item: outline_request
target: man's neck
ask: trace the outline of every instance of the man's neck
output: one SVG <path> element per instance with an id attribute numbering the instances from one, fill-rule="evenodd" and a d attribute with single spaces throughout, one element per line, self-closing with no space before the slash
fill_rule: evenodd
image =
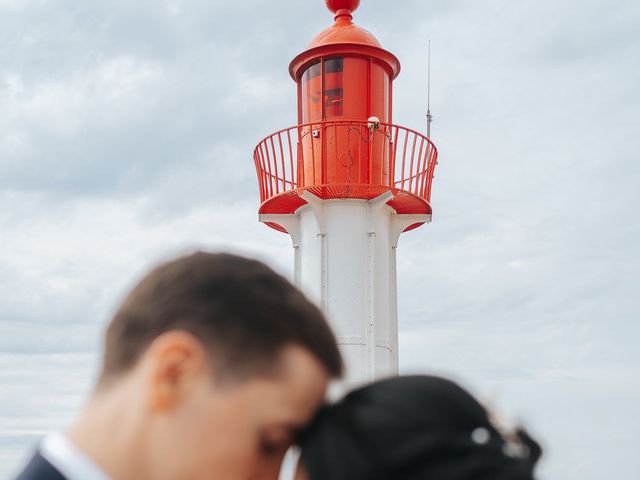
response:
<path id="1" fill-rule="evenodd" d="M 116 480 L 134 478 L 142 480 L 148 478 L 143 460 L 146 456 L 144 449 L 143 421 L 139 413 L 140 409 L 134 402 L 140 399 L 134 399 L 126 393 L 125 388 L 116 387 L 94 394 L 82 412 L 67 432 L 67 438 L 83 453 L 105 472 L 111 479 Z"/>

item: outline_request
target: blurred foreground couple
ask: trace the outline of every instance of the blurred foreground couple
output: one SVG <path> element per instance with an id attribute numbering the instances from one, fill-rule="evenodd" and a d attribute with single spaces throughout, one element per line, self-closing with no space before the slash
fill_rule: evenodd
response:
<path id="1" fill-rule="evenodd" d="M 541 451 L 536 443 L 523 431 L 503 432 L 493 425 L 485 409 L 462 388 L 445 379 L 424 376 L 391 378 L 356 390 L 335 404 L 324 404 L 327 383 L 341 376 L 343 367 L 335 339 L 321 312 L 287 281 L 260 262 L 226 254 L 196 253 L 159 266 L 143 279 L 125 299 L 107 328 L 102 369 L 96 388 L 82 412 L 65 433 L 48 436 L 18 478 L 57 480 L 220 480 L 277 479 L 284 454 L 295 443 L 302 449 L 295 477 L 300 480 L 530 480 Z"/>

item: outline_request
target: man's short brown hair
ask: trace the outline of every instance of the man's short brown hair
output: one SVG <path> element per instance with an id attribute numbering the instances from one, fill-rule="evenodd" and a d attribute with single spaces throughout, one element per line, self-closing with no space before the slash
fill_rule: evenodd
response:
<path id="1" fill-rule="evenodd" d="M 116 313 L 107 329 L 103 362 L 100 384 L 110 380 L 131 369 L 156 337 L 168 331 L 179 330 L 189 332 L 201 342 L 214 361 L 217 376 L 225 377 L 245 377 L 269 373 L 277 364 L 282 348 L 289 345 L 298 345 L 311 352 L 332 376 L 337 377 L 342 374 L 342 362 L 335 338 L 321 311 L 288 281 L 261 262 L 229 254 L 198 252 L 164 264 L 153 270 L 132 290 Z"/>

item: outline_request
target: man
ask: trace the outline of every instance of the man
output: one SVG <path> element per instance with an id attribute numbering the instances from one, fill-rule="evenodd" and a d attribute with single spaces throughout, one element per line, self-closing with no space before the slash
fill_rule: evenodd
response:
<path id="1" fill-rule="evenodd" d="M 322 402 L 329 379 L 341 375 L 342 365 L 334 337 L 319 310 L 283 278 L 260 262 L 226 254 L 197 253 L 162 265 L 145 277 L 129 294 L 107 328 L 102 369 L 95 391 L 82 412 L 66 433 L 47 437 L 18 480 L 105 480 L 276 479 L 284 453 L 292 443 L 297 431 L 306 425 Z"/>

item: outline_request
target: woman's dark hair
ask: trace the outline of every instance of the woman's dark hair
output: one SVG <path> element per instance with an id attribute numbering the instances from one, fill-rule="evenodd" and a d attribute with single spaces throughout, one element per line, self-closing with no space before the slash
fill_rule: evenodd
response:
<path id="1" fill-rule="evenodd" d="M 465 390 L 449 380 L 431 376 L 408 376 L 381 381 L 350 393 L 339 403 L 324 408 L 300 439 L 302 451 L 301 458 L 311 480 L 532 480 L 535 465 L 542 452 L 540 446 L 522 429 L 510 435 L 502 435 L 492 423 L 486 410 Z"/>

